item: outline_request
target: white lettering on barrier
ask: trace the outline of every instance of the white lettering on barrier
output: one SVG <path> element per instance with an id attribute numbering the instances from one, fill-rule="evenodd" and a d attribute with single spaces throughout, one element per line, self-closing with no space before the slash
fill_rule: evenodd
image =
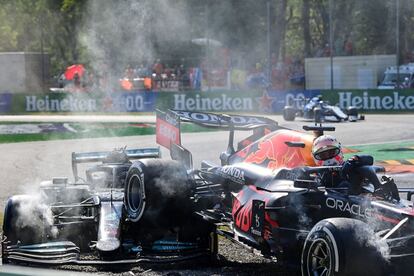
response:
<path id="1" fill-rule="evenodd" d="M 253 103 L 252 98 L 246 97 L 247 98 L 239 97 L 231 97 L 225 94 L 215 97 L 201 97 L 198 93 L 195 97 L 187 98 L 187 94 L 174 94 L 174 109 L 179 110 L 188 110 L 192 111 L 196 110 L 203 111 L 222 111 L 226 110 L 229 111 L 233 110 L 238 111 L 249 111 L 253 110 Z"/>
<path id="2" fill-rule="evenodd" d="M 353 92 L 339 92 L 339 105 L 341 108 L 345 108 L 349 106 L 354 106 L 357 108 L 368 110 L 410 110 L 414 109 L 414 96 L 407 96 L 401 95 L 397 92 L 390 93 L 390 95 L 382 97 L 380 96 L 369 96 L 369 92 L 363 92 L 362 96 L 353 96 Z"/>
<path id="3" fill-rule="evenodd" d="M 78 99 L 70 95 L 63 99 L 49 99 L 49 96 L 39 97 L 34 95 L 32 96 L 26 96 L 25 99 L 26 100 L 25 111 L 31 112 L 56 111 L 60 112 L 61 111 L 97 111 L 97 103 L 95 99 Z"/>
<path id="4" fill-rule="evenodd" d="M 144 110 L 144 100 L 142 96 L 138 95 L 135 95 L 131 96 L 127 96 L 125 100 L 126 108 L 127 111 L 139 111 Z"/>

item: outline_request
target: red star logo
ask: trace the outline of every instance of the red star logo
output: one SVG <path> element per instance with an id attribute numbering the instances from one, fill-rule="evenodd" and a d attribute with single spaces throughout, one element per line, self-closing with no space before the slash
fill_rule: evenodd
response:
<path id="1" fill-rule="evenodd" d="M 269 96 L 266 90 L 265 90 L 262 95 L 261 97 L 257 97 L 256 100 L 259 104 L 259 111 L 264 111 L 268 112 L 272 111 L 272 105 L 276 98 L 272 97 Z"/>

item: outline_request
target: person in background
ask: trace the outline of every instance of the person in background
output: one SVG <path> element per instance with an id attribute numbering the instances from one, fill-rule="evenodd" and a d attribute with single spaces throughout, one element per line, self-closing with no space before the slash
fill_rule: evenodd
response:
<path id="1" fill-rule="evenodd" d="M 164 67 L 160 60 L 161 59 L 157 59 L 152 68 L 153 74 L 153 78 L 155 82 L 156 87 L 161 88 L 162 83 L 162 76 L 164 69 Z"/>

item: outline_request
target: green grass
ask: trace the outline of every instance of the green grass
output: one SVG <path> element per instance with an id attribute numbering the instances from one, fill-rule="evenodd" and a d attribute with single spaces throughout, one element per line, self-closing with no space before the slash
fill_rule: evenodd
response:
<path id="1" fill-rule="evenodd" d="M 0 135 L 0 143 L 13 143 L 35 141 L 64 140 L 69 139 L 96 138 L 111 137 L 135 136 L 144 135 L 151 135 L 155 134 L 155 125 L 148 125 L 145 127 L 137 127 L 133 124 L 125 123 L 102 123 L 98 124 L 94 123 L 78 123 L 69 125 L 78 132 L 72 132 L 68 131 L 64 132 L 37 133 L 31 134 L 4 134 Z M 182 132 L 191 132 L 212 131 L 212 129 L 203 128 L 203 127 L 192 124 L 182 124 L 181 129 Z"/>
<path id="2" fill-rule="evenodd" d="M 376 161 L 387 160 L 395 160 L 414 159 L 414 141 L 407 141 L 405 142 L 400 142 L 381 144 L 374 144 L 357 146 L 347 147 L 351 149 L 358 150 L 358 152 L 354 153 L 350 153 L 345 155 L 347 158 L 355 154 L 360 154 L 358 155 L 365 154 L 372 155 Z"/>

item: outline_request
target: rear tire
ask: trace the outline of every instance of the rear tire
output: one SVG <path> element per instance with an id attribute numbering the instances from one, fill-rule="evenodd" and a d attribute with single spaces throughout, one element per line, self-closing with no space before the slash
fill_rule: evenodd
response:
<path id="1" fill-rule="evenodd" d="M 183 221 L 192 211 L 190 196 L 191 194 L 191 188 L 185 168 L 178 161 L 155 159 L 147 159 L 134 162 L 127 173 L 125 191 L 125 206 L 128 219 L 133 222 L 137 222 L 141 219 L 146 218 L 152 220 L 150 221 L 172 226 Z"/>
<path id="2" fill-rule="evenodd" d="M 296 109 L 294 107 L 290 106 L 285 106 L 283 112 L 283 116 L 284 120 L 289 121 L 294 121 L 296 113 Z"/>
<path id="3" fill-rule="evenodd" d="M 127 174 L 124 198 L 125 212 L 126 219 L 130 221 L 125 225 L 128 227 L 127 233 L 131 238 L 151 247 L 153 242 L 160 239 L 173 239 L 177 241 L 195 243 L 201 248 L 208 250 L 209 256 L 215 256 L 217 253 L 217 236 L 215 232 L 215 225 L 203 219 L 199 216 L 195 214 L 196 206 L 191 198 L 193 186 L 183 165 L 176 161 L 171 160 L 151 159 L 144 159 L 134 162 L 131 166 Z"/>
<path id="4" fill-rule="evenodd" d="M 348 120 L 351 122 L 355 122 L 357 121 L 359 117 L 358 113 L 358 109 L 356 107 L 352 106 L 350 107 L 349 107 L 347 111 L 348 115 Z"/>
<path id="5" fill-rule="evenodd" d="M 350 275 L 354 276 L 365 275 L 375 276 L 380 275 L 389 275 L 389 271 L 387 266 L 387 262 L 377 248 L 381 248 L 388 249 L 386 243 L 383 244 L 374 240 L 375 236 L 366 223 L 355 219 L 345 218 L 333 218 L 323 220 L 316 224 L 307 236 L 304 246 L 302 250 L 301 262 L 302 276 L 313 275 L 330 275 L 341 276 Z"/>
<path id="6" fill-rule="evenodd" d="M 322 113 L 322 109 L 320 108 L 314 108 L 313 113 L 314 111 L 314 119 L 316 123 L 322 123 L 324 120 L 323 114 Z"/>

